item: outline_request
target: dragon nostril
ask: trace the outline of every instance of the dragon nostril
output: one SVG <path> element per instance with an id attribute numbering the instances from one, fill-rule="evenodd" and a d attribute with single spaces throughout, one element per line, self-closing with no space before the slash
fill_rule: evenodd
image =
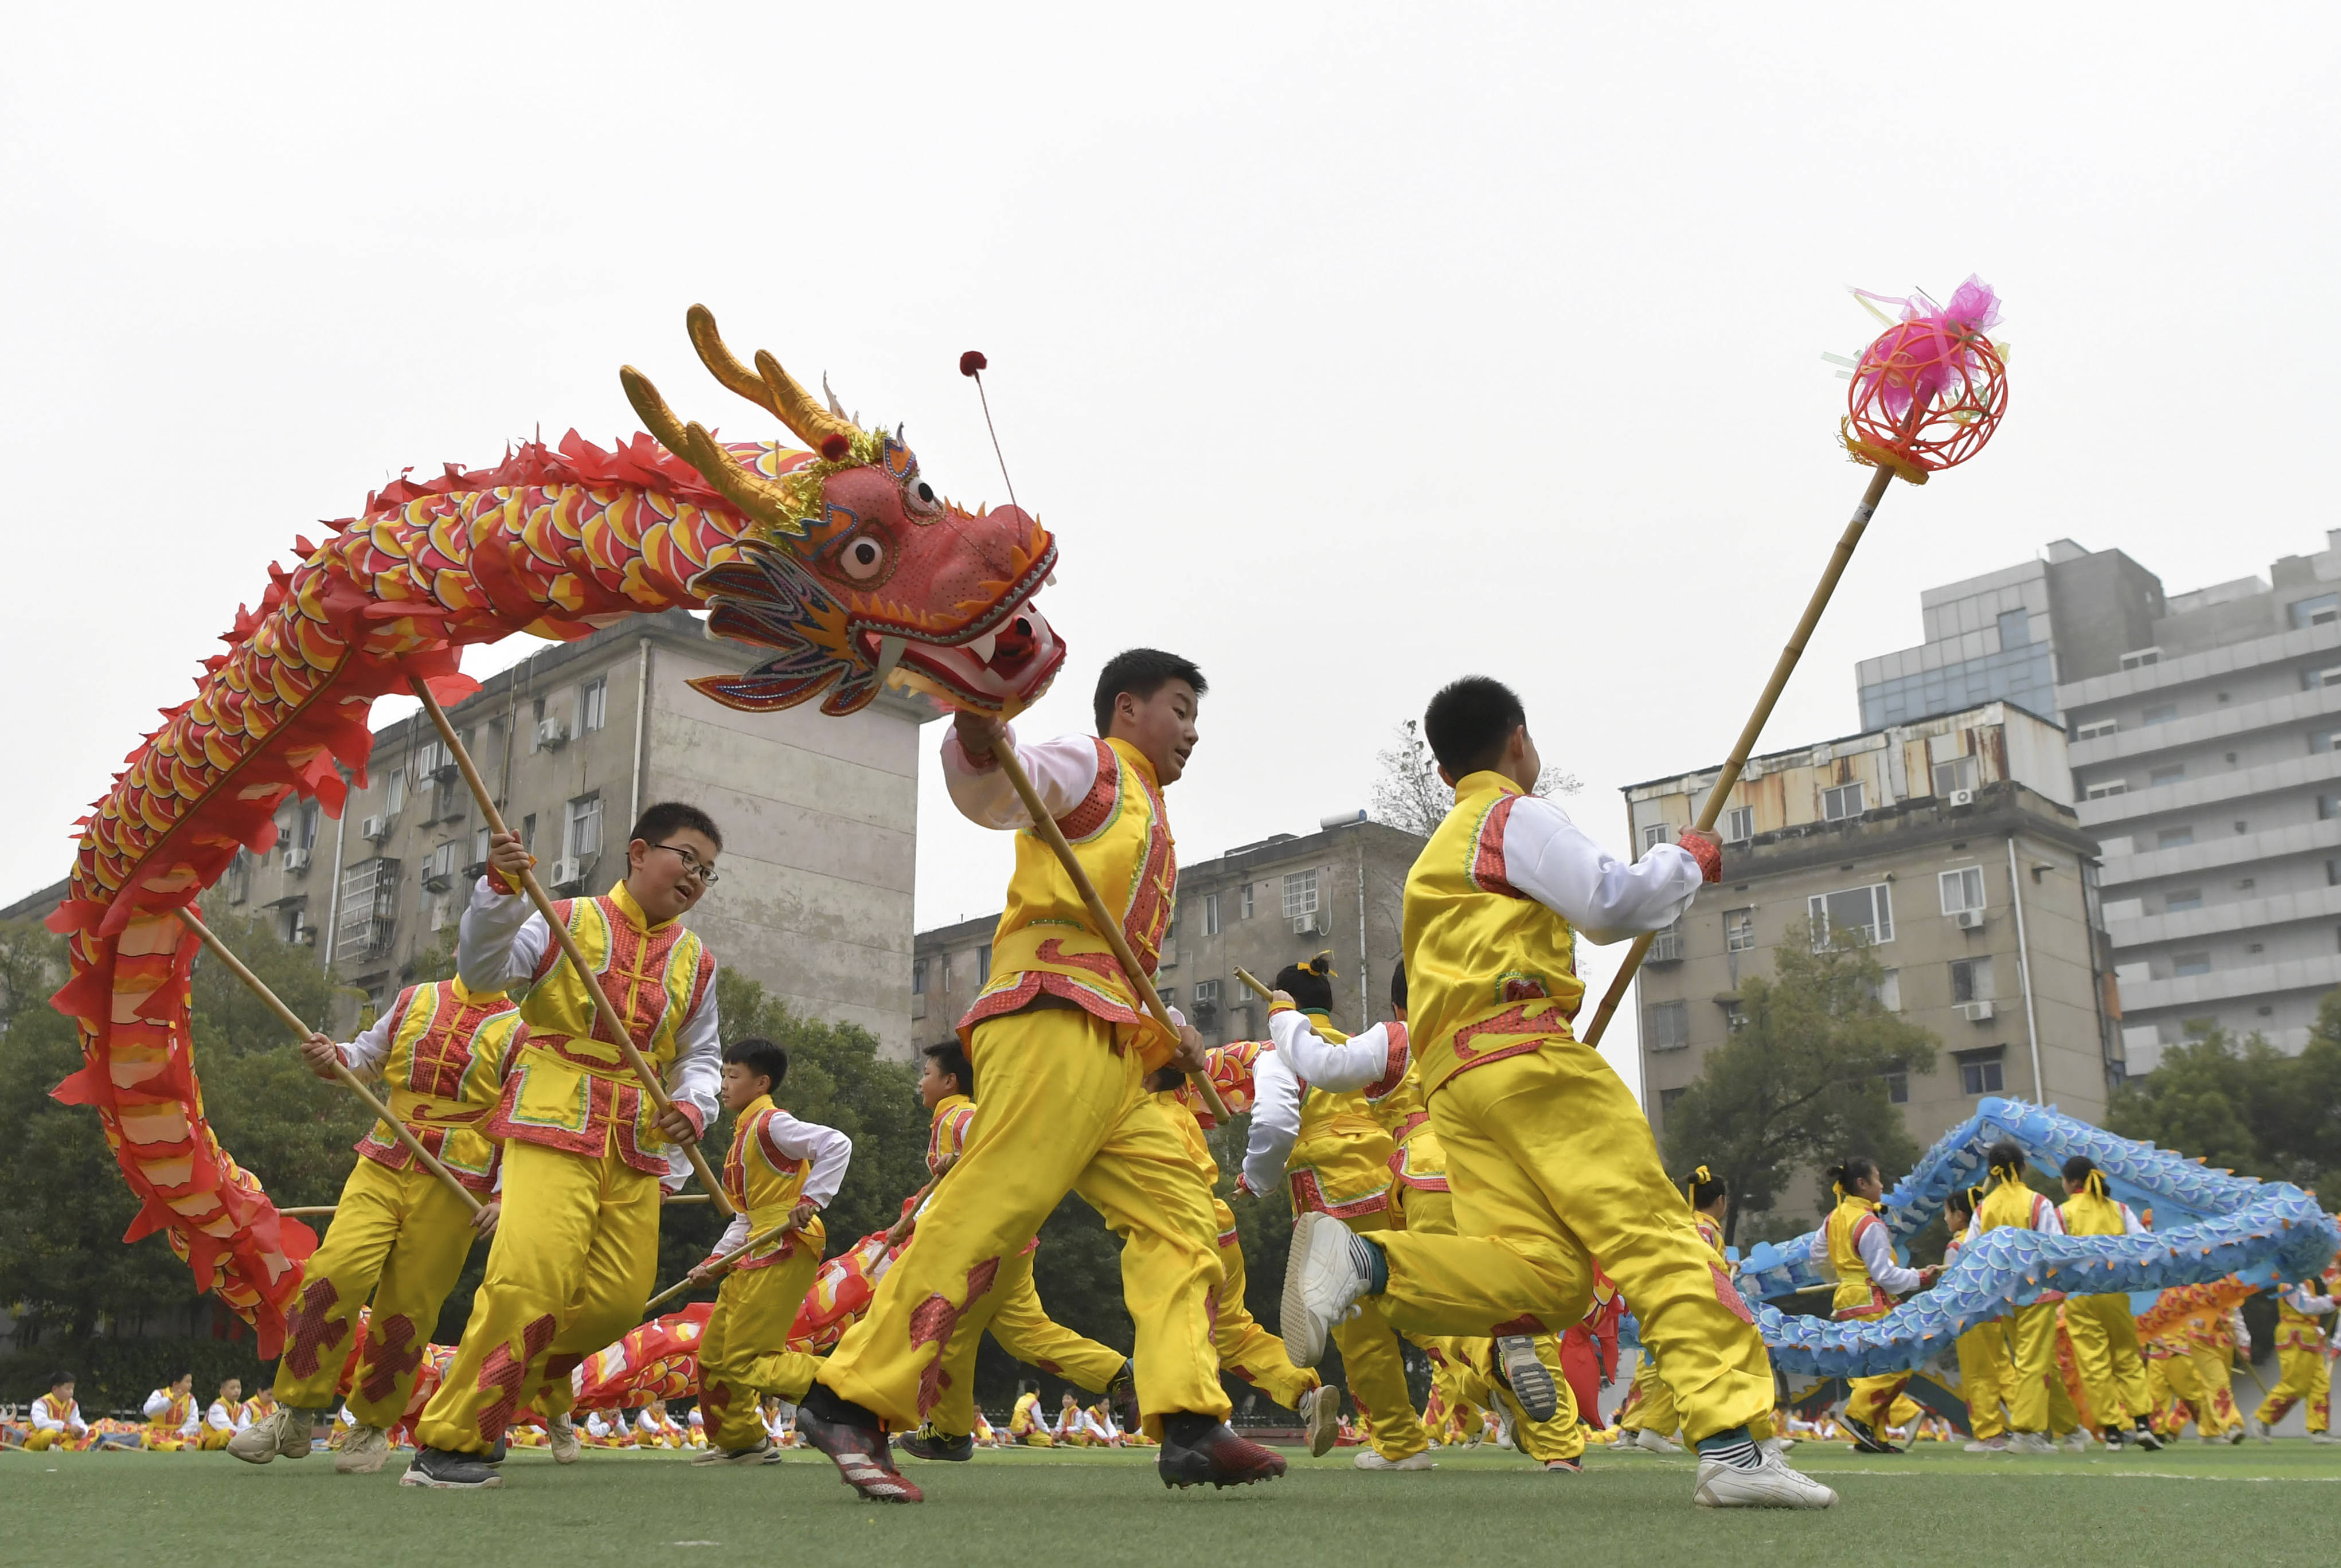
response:
<path id="1" fill-rule="evenodd" d="M 1018 636 L 1029 638 L 1033 635 L 1031 626 L 1028 618 L 1019 617 L 1014 623 L 1014 629 Z"/>

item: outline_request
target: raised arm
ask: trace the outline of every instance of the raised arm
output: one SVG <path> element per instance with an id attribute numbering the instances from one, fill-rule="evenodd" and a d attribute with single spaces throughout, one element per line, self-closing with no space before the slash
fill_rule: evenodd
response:
<path id="1" fill-rule="evenodd" d="M 1019 829 L 1031 826 L 1031 819 L 991 751 L 980 757 L 971 754 L 957 725 L 946 732 L 941 751 L 947 790 L 962 815 L 979 825 L 998 829 Z M 1062 818 L 1085 799 L 1097 781 L 1100 769 L 1099 742 L 1087 737 L 1071 736 L 1036 743 L 1020 742 L 1010 727 L 999 743 L 1011 747 L 1043 806 L 1052 818 Z"/>
<path id="2" fill-rule="evenodd" d="M 1513 888 L 1560 914 L 1590 942 L 1604 944 L 1669 925 L 1688 909 L 1702 881 L 1702 868 L 1690 852 L 1675 844 L 1656 845 L 1636 863 L 1622 862 L 1592 840 L 1556 804 L 1538 797 L 1512 797 L 1498 831 L 1500 878 Z"/>
<path id="3" fill-rule="evenodd" d="M 1242 1186 L 1249 1192 L 1264 1196 L 1281 1187 L 1287 1161 L 1298 1136 L 1302 1087 L 1280 1050 L 1263 1053 L 1254 1064 L 1255 1103 L 1252 1110 L 1241 1174 Z"/>
<path id="4" fill-rule="evenodd" d="M 551 939 L 547 925 L 523 893 L 499 891 L 494 876 L 483 876 L 476 883 L 460 924 L 457 948 L 458 969 L 466 986 L 475 992 L 500 992 L 533 978 Z"/>

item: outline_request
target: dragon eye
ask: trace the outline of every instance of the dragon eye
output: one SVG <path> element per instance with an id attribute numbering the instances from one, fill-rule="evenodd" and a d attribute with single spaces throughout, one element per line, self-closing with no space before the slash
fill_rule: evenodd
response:
<path id="1" fill-rule="evenodd" d="M 934 516 L 942 510 L 942 501 L 932 486 L 914 471 L 903 484 L 904 508 L 914 516 Z"/>
<path id="2" fill-rule="evenodd" d="M 872 582 L 883 573 L 887 561 L 887 550 L 882 541 L 870 533 L 862 533 L 849 539 L 836 557 L 839 569 L 849 578 L 857 582 Z"/>

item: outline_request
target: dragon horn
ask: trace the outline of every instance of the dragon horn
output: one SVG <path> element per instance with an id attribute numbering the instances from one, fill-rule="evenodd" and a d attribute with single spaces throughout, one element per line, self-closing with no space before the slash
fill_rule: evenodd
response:
<path id="1" fill-rule="evenodd" d="M 696 303 L 687 312 L 687 329 L 694 347 L 705 366 L 726 388 L 766 409 L 807 446 L 834 460 L 842 453 L 832 453 L 827 447 L 832 438 L 851 439 L 856 429 L 850 422 L 823 409 L 765 352 L 759 351 L 755 372 L 741 362 L 723 343 L 712 312 Z"/>
<path id="2" fill-rule="evenodd" d="M 802 526 L 791 519 L 785 487 L 742 467 L 722 450 L 702 425 L 681 422 L 649 379 L 630 365 L 622 367 L 620 381 L 631 404 L 661 443 L 696 470 L 709 484 L 746 514 L 775 529 L 801 534 Z"/>

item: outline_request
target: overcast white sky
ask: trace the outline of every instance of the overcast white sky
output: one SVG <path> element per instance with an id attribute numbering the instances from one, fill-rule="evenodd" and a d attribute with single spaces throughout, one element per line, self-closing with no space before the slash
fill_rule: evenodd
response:
<path id="1" fill-rule="evenodd" d="M 1170 804 L 1188 860 L 1364 802 L 1378 748 L 1444 679 L 1479 669 L 1518 683 L 1546 756 L 1585 779 L 1578 814 L 1622 850 L 1620 785 L 1716 761 L 1727 748 L 1862 482 L 1831 444 L 1844 387 L 1818 357 L 1869 335 L 1842 285 L 1944 293 L 1977 270 L 2006 296 L 2012 412 L 1984 457 L 1925 488 L 1893 491 L 1765 739 L 1774 748 L 1858 729 L 1852 661 L 1918 640 L 1918 589 L 2028 558 L 2058 535 L 2127 549 L 2177 591 L 2317 547 L 2333 522 L 2336 24 L 2329 7 L 1967 5 L 1926 15 L 1858 7 L 1238 5 L 35 7 L 15 15 L 0 61 L 0 440 L 7 453 L 8 710 L 20 765 L 0 772 L 0 896 L 31 891 L 69 865 L 68 828 L 300 532 L 408 465 L 491 461 L 515 435 L 633 429 L 614 371 L 641 363 L 686 411 L 742 432 L 764 427 L 699 372 L 681 332 L 690 302 L 873 419 L 905 420 L 929 475 L 963 501 L 1002 498 L 960 351 L 981 346 L 1019 495 L 1060 533 L 1062 585 L 1043 602 L 1074 651 L 1032 729 L 1079 727 L 1101 659 L 1139 640 L 1189 651 L 1212 679 L 1200 750 Z M 949 814 L 931 760 L 923 788 L 917 914 L 921 926 L 995 909 L 1009 850 Z M 472 655 L 482 674 L 525 652 L 518 640 Z"/>

